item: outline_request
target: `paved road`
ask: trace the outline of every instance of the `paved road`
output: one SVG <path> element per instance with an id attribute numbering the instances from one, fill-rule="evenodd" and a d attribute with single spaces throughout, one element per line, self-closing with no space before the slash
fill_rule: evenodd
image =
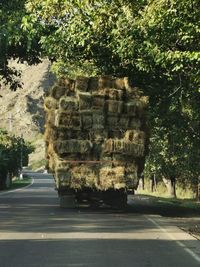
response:
<path id="1" fill-rule="evenodd" d="M 0 194 L 0 267 L 133 267 L 195 267 L 200 266 L 200 246 L 199 242 L 172 225 L 166 220 L 159 216 L 136 214 L 132 212 L 122 213 L 106 209 L 92 210 L 85 208 L 72 210 L 60 209 L 52 178 L 48 175 L 31 173 L 34 178 L 34 182 L 30 187 L 13 192 Z"/>

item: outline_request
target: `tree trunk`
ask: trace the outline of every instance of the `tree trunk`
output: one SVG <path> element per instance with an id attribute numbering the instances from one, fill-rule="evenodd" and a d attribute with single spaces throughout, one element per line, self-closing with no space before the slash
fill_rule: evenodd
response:
<path id="1" fill-rule="evenodd" d="M 170 197 L 175 198 L 176 198 L 176 180 L 175 176 L 170 176 L 169 179 L 163 178 L 163 181 L 166 186 Z"/>
<path id="2" fill-rule="evenodd" d="M 198 183 L 197 186 L 197 196 L 196 197 L 198 202 L 200 202 L 200 183 Z"/>
<path id="3" fill-rule="evenodd" d="M 139 180 L 138 189 L 140 190 L 144 190 L 145 189 L 144 184 L 144 176 L 142 175 Z"/>
<path id="4" fill-rule="evenodd" d="M 153 174 L 150 179 L 150 189 L 152 193 L 155 191 L 156 191 L 155 188 L 155 182 Z"/>

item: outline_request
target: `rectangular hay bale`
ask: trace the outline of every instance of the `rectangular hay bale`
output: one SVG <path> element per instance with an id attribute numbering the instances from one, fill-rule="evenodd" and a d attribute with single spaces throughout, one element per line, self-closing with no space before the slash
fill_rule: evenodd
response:
<path id="1" fill-rule="evenodd" d="M 98 82 L 99 78 L 97 77 L 90 77 L 88 84 L 88 90 L 92 92 L 92 91 L 96 91 L 98 88 L 99 87 Z"/>
<path id="2" fill-rule="evenodd" d="M 121 166 L 117 166 L 119 167 L 108 168 L 110 167 L 104 167 L 100 169 L 99 176 L 99 186 L 102 190 L 106 190 L 114 188 L 114 189 L 118 189 L 125 188 L 126 186 L 124 176 L 125 178 L 125 168 Z"/>
<path id="3" fill-rule="evenodd" d="M 66 92 L 66 88 L 63 86 L 55 85 L 51 88 L 50 92 L 50 96 L 58 100 L 63 96 L 64 96 Z"/>
<path id="4" fill-rule="evenodd" d="M 105 107 L 105 100 L 104 96 L 94 95 L 93 94 L 92 103 L 92 109 L 97 110 L 99 110 L 104 111 Z"/>
<path id="5" fill-rule="evenodd" d="M 109 99 L 109 100 L 113 100 L 122 101 L 124 97 L 124 91 L 122 90 L 113 89 L 109 88 L 108 90 L 107 88 L 107 95 Z"/>
<path id="6" fill-rule="evenodd" d="M 139 120 L 139 119 L 134 117 L 130 117 L 129 120 L 129 128 L 133 129 L 138 130 L 140 129 L 142 125 L 141 120 Z"/>
<path id="7" fill-rule="evenodd" d="M 103 152 L 106 153 L 110 154 L 111 153 L 115 153 L 129 155 L 135 157 L 142 157 L 144 154 L 144 144 L 138 144 L 128 141 L 126 141 L 122 139 L 107 139 L 104 143 L 103 148 Z"/>
<path id="8" fill-rule="evenodd" d="M 91 129 L 93 124 L 92 112 L 90 111 L 84 111 L 82 112 L 81 113 L 81 126 L 83 130 L 87 129 Z"/>
<path id="9" fill-rule="evenodd" d="M 58 108 L 58 101 L 55 99 L 51 97 L 46 97 L 44 101 L 44 108 L 48 113 L 50 110 L 54 110 Z"/>
<path id="10" fill-rule="evenodd" d="M 106 119 L 106 124 L 109 129 L 113 129 L 118 128 L 119 124 L 118 125 L 119 120 L 119 116 L 117 115 L 111 114 L 107 114 Z"/>
<path id="11" fill-rule="evenodd" d="M 129 126 L 129 122 L 130 120 L 128 116 L 126 115 L 120 115 L 119 117 L 118 124 L 118 128 L 122 129 L 123 130 L 128 128 Z"/>
<path id="12" fill-rule="evenodd" d="M 79 76 L 79 78 L 78 76 L 75 82 L 75 90 L 84 91 L 85 93 L 88 89 L 89 78 L 85 77 L 83 77 Z"/>
<path id="13" fill-rule="evenodd" d="M 145 132 L 138 130 L 128 130 L 125 132 L 124 139 L 127 141 L 129 141 L 137 143 L 144 144 L 145 142 Z"/>
<path id="14" fill-rule="evenodd" d="M 46 125 L 50 126 L 51 127 L 55 126 L 55 120 L 56 116 L 55 113 L 57 113 L 53 110 L 52 110 L 47 113 L 46 114 Z"/>
<path id="15" fill-rule="evenodd" d="M 91 153 L 92 145 L 92 143 L 88 140 L 78 140 L 70 139 L 72 140 L 60 141 L 56 141 L 54 144 L 54 149 L 59 155 L 66 154 L 87 154 Z"/>
<path id="16" fill-rule="evenodd" d="M 59 104 L 59 109 L 62 111 L 77 111 L 78 109 L 78 102 L 76 98 L 74 97 L 62 97 L 61 99 L 60 97 Z"/>
<path id="17" fill-rule="evenodd" d="M 79 109 L 82 110 L 87 110 L 91 109 L 92 101 L 92 95 L 90 93 L 82 92 L 78 92 L 78 93 Z"/>
<path id="18" fill-rule="evenodd" d="M 125 104 L 124 109 L 125 107 L 125 113 L 131 116 L 136 116 L 137 106 L 137 101 L 131 100 L 133 101 L 130 101 L 126 103 Z"/>
<path id="19" fill-rule="evenodd" d="M 105 125 L 105 117 L 103 112 L 99 111 L 99 112 L 97 111 L 93 111 L 92 117 L 93 119 L 93 124 L 92 128 L 95 129 L 104 129 Z"/>
<path id="20" fill-rule="evenodd" d="M 104 130 L 98 129 L 93 129 L 89 131 L 89 139 L 93 141 L 102 141 L 108 138 L 108 132 Z"/>
<path id="21" fill-rule="evenodd" d="M 73 112 L 73 113 L 57 111 L 55 115 L 55 126 L 57 127 L 61 127 L 71 129 L 80 129 L 81 127 L 81 121 L 80 114 L 77 112 Z"/>
<path id="22" fill-rule="evenodd" d="M 121 114 L 123 111 L 123 103 L 124 105 L 123 101 L 111 100 L 107 100 L 106 102 L 107 112 L 110 113 Z"/>
<path id="23" fill-rule="evenodd" d="M 97 186 L 98 178 L 97 173 L 95 170 L 95 168 L 85 164 L 80 164 L 82 165 L 75 166 L 71 168 L 71 188 L 75 189 L 90 188 L 96 188 Z"/>

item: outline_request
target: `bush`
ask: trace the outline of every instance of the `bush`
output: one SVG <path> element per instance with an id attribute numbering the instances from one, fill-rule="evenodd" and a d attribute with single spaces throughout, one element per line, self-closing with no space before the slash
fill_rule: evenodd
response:
<path id="1" fill-rule="evenodd" d="M 7 131 L 0 128 L 0 189 L 4 189 L 8 187 L 11 183 L 12 181 L 12 177 L 17 176 L 18 176 L 20 170 L 22 166 L 27 166 L 28 164 L 28 156 L 34 149 L 32 145 L 24 140 L 22 137 L 18 137 L 11 135 L 9 135 Z M 8 181 L 9 178 L 9 183 Z"/>

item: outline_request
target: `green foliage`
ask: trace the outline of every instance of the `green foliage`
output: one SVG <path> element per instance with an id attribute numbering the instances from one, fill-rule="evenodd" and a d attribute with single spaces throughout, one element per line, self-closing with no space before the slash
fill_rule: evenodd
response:
<path id="1" fill-rule="evenodd" d="M 156 171 L 160 176 L 168 179 L 173 175 L 184 183 L 196 184 L 199 176 L 200 144 L 200 114 L 199 110 L 200 102 L 200 23 L 199 0 L 155 0 L 151 1 L 145 0 L 132 1 L 128 0 L 81 0 L 27 0 L 24 10 L 24 1 L 14 1 L 22 4 L 17 9 L 12 5 L 2 4 L 0 9 L 2 14 L 5 31 L 10 39 L 6 38 L 2 39 L 7 52 L 11 44 L 15 44 L 15 47 L 25 47 L 25 51 L 32 51 L 33 57 L 40 49 L 37 45 L 41 46 L 44 56 L 48 56 L 54 63 L 54 70 L 59 75 L 67 75 L 73 77 L 77 75 L 86 75 L 109 74 L 120 76 L 128 76 L 132 78 L 135 85 L 141 87 L 150 98 L 149 120 L 152 128 L 150 152 L 145 171 L 149 174 Z M 12 25 L 19 25 L 22 17 L 22 23 L 20 31 L 15 31 Z M 5 58 L 9 58 L 13 53 L 9 53 Z"/>
<path id="2" fill-rule="evenodd" d="M 0 128 L 0 188 L 4 187 L 7 174 L 13 176 L 17 175 L 19 170 L 21 167 L 21 155 L 22 157 L 22 162 L 23 166 L 27 166 L 28 162 L 28 155 L 35 150 L 34 149 L 33 147 L 29 142 L 25 142 L 25 140 L 19 137 L 12 136 L 7 133 L 8 132 Z"/>
<path id="3" fill-rule="evenodd" d="M 0 77 L 5 83 L 9 84 L 12 90 L 16 90 L 16 88 L 21 86 L 19 79 L 20 73 L 14 68 L 9 67 L 8 63 L 10 59 L 17 59 L 21 62 L 26 61 L 31 64 L 39 61 L 40 50 L 39 48 L 38 39 L 36 35 L 34 35 L 34 38 L 30 38 L 31 36 L 31 31 L 28 36 L 23 32 L 21 28 L 22 20 L 26 13 L 25 6 L 25 0 L 13 0 L 9 1 L 5 0 L 0 1 Z"/>

